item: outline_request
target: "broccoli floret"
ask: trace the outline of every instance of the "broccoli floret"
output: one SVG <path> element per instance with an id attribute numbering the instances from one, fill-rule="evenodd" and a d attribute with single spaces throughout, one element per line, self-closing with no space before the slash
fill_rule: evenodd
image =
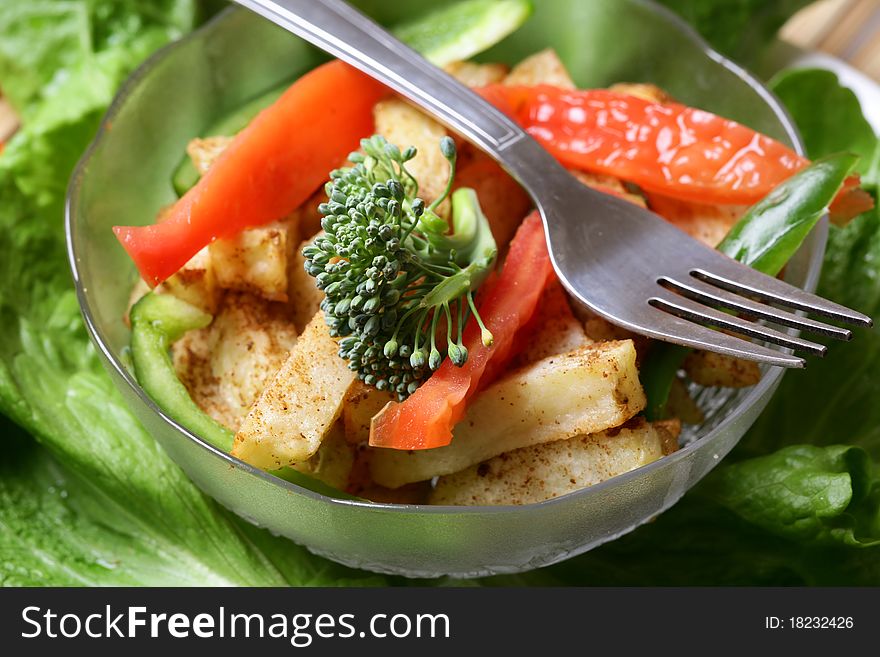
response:
<path id="1" fill-rule="evenodd" d="M 413 146 L 403 151 L 379 135 L 361 141 L 362 150 L 348 156 L 354 166 L 333 171 L 326 189 L 329 201 L 320 206 L 324 234 L 304 249 L 305 268 L 326 296 L 321 305 L 331 335 L 339 338 L 339 354 L 366 384 L 398 393 L 401 399 L 411 394 L 447 357 L 458 367 L 465 363 L 469 354 L 462 341 L 463 327 L 472 313 L 482 330 L 483 344 L 490 346 L 493 339 L 475 308 L 473 293 L 491 271 L 497 255 L 496 245 L 474 190 L 462 188 L 451 195 L 451 228 L 434 210 L 450 194 L 457 156 L 454 141 L 447 136 L 440 143 L 440 150 L 451 166 L 445 192 L 428 206 L 418 196 L 418 183 L 405 166 L 417 154 Z M 445 346 L 442 334 L 441 322 L 445 322 Z"/>

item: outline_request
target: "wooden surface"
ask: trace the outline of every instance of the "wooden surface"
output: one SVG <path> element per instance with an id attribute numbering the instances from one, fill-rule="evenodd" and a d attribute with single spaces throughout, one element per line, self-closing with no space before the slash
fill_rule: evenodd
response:
<path id="1" fill-rule="evenodd" d="M 823 51 L 841 58 L 866 73 L 874 79 L 880 82 L 880 0 L 820 0 L 797 14 L 786 24 L 781 33 L 782 38 L 803 48 Z"/>

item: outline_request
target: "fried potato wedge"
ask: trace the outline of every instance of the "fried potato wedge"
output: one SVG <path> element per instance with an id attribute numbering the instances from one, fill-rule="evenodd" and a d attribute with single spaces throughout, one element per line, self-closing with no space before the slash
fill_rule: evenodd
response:
<path id="1" fill-rule="evenodd" d="M 217 280 L 215 265 L 210 253 L 210 247 L 205 247 L 195 254 L 180 270 L 163 282 L 160 288 L 160 292 L 167 292 L 188 303 L 210 314 L 215 314 L 222 292 Z"/>
<path id="2" fill-rule="evenodd" d="M 761 377 L 761 370 L 758 363 L 708 351 L 697 350 L 690 353 L 684 360 L 683 368 L 690 379 L 700 385 L 710 387 L 740 388 L 753 386 L 759 382 Z"/>
<path id="3" fill-rule="evenodd" d="M 378 102 L 374 109 L 375 132 L 384 136 L 391 143 L 402 149 L 415 145 L 418 154 L 406 164 L 407 168 L 419 183 L 419 196 L 429 204 L 440 196 L 445 188 L 449 173 L 449 166 L 439 148 L 440 140 L 447 134 L 445 128 L 426 114 L 400 99 L 394 98 Z M 438 210 L 445 216 L 444 207 L 449 205 L 445 200 Z"/>
<path id="4" fill-rule="evenodd" d="M 288 301 L 288 257 L 292 243 L 295 239 L 295 228 L 287 222 L 276 222 L 268 225 L 247 229 L 232 238 L 215 240 L 209 247 L 217 282 L 221 288 L 248 292 L 272 301 Z"/>
<path id="5" fill-rule="evenodd" d="M 463 84 L 470 87 L 480 87 L 503 81 L 508 74 L 509 69 L 506 65 L 498 63 L 489 63 L 483 64 L 467 61 L 454 61 L 444 67 L 446 72 Z"/>
<path id="6" fill-rule="evenodd" d="M 339 416 L 346 393 L 355 379 L 355 373 L 348 369 L 346 361 L 337 355 L 337 342 L 329 335 L 322 312 L 318 312 L 305 329 L 288 356 L 248 413 L 235 438 L 232 455 L 263 469 L 276 469 L 305 461 L 318 451 L 322 441 Z"/>
<path id="7" fill-rule="evenodd" d="M 632 341 L 619 341 L 586 346 L 568 354 L 553 356 L 504 377 L 477 395 L 468 409 L 464 419 L 455 427 L 451 444 L 442 448 L 414 451 L 376 449 L 371 453 L 370 468 L 373 480 L 378 484 L 392 488 L 441 475 L 454 473 L 498 455 L 521 447 L 555 441 L 619 426 L 644 408 L 646 401 L 635 364 L 636 353 Z"/>
<path id="8" fill-rule="evenodd" d="M 219 312 L 208 327 L 187 333 L 172 345 L 173 361 L 180 380 L 184 383 L 194 401 L 206 412 L 226 427 L 236 430 L 251 406 L 286 358 L 297 339 L 297 332 L 288 318 L 285 307 L 245 293 L 230 292 L 223 296 Z"/>
<path id="9" fill-rule="evenodd" d="M 522 333 L 517 333 L 517 341 L 521 340 L 524 344 L 511 364 L 512 369 L 529 365 L 549 357 L 574 351 L 585 345 L 592 344 L 593 340 L 587 336 L 583 324 L 573 315 L 567 295 L 558 279 L 553 278 L 542 294 L 535 313 L 529 323 L 521 329 Z"/>
<path id="10" fill-rule="evenodd" d="M 342 415 L 345 439 L 351 444 L 368 443 L 372 417 L 379 413 L 387 403 L 397 400 L 397 396 L 387 391 L 381 391 L 374 387 L 366 385 L 359 381 L 355 381 L 347 393 L 343 405 Z"/>
<path id="11" fill-rule="evenodd" d="M 346 490 L 355 461 L 355 448 L 346 441 L 341 421 L 337 421 L 326 434 L 316 453 L 305 462 L 292 465 L 293 469 L 308 475 L 340 490 Z"/>
<path id="12" fill-rule="evenodd" d="M 671 96 L 658 86 L 647 83 L 617 83 L 608 88 L 610 91 L 627 94 L 633 96 L 652 102 L 662 103 L 673 102 Z"/>
<path id="13" fill-rule="evenodd" d="M 214 162 L 233 140 L 233 137 L 227 136 L 212 136 L 205 138 L 197 138 L 190 141 L 187 146 L 186 151 L 196 169 L 200 175 L 204 175 L 210 168 Z"/>
<path id="14" fill-rule="evenodd" d="M 302 253 L 304 247 L 311 243 L 318 235 L 314 235 L 309 239 L 301 243 L 293 252 L 290 257 L 287 276 L 288 284 L 287 297 L 292 319 L 298 331 L 302 332 L 315 316 L 319 310 L 324 294 L 317 286 L 314 278 L 304 270 L 305 259 Z"/>
<path id="15" fill-rule="evenodd" d="M 746 206 L 723 205 L 710 205 L 688 202 L 652 193 L 647 195 L 649 209 L 666 219 L 696 239 L 713 248 L 718 245 L 727 234 L 732 226 L 747 210 Z"/>
<path id="16" fill-rule="evenodd" d="M 544 49 L 524 59 L 514 66 L 509 75 L 504 79 L 503 83 L 510 86 L 531 86 L 545 84 L 573 90 L 576 86 L 569 73 L 555 51 L 551 49 Z"/>
<path id="17" fill-rule="evenodd" d="M 430 497 L 430 504 L 453 505 L 517 505 L 534 503 L 553 498 L 587 487 L 655 461 L 674 449 L 668 430 L 646 422 L 641 419 L 624 427 L 558 441 L 525 447 L 505 453 L 456 473 L 440 477 Z"/>

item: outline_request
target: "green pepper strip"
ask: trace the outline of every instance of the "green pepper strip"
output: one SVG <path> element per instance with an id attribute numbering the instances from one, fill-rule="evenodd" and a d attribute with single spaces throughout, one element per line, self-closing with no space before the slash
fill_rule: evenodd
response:
<path id="1" fill-rule="evenodd" d="M 167 415 L 216 448 L 229 452 L 234 443 L 234 433 L 213 419 L 198 407 L 177 375 L 169 354 L 170 345 L 188 331 L 205 327 L 211 323 L 212 316 L 170 294 L 158 294 L 150 292 L 134 305 L 130 314 L 132 328 L 131 347 L 135 375 L 142 388 Z M 321 481 L 291 468 L 283 468 L 271 473 L 285 480 L 326 496 L 352 500 L 360 499 L 335 489 Z"/>
<path id="2" fill-rule="evenodd" d="M 776 276 L 797 250 L 831 203 L 844 181 L 854 169 L 858 159 L 854 154 L 842 153 L 820 159 L 779 185 L 763 199 L 748 210 L 717 247 L 719 251 L 765 274 Z M 664 418 L 670 389 L 679 369 L 691 349 L 667 343 L 655 343 L 649 353 L 641 370 L 641 379 L 648 401 L 646 412 L 649 421 Z"/>

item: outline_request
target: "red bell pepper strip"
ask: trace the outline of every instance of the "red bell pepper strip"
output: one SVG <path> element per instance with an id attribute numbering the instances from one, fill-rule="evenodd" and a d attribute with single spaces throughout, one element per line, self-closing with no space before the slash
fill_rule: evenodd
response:
<path id="1" fill-rule="evenodd" d="M 762 199 L 778 184 L 810 163 L 786 146 L 731 120 L 697 109 L 674 103 L 660 103 L 609 90 L 571 90 L 545 85 L 531 87 L 491 85 L 480 90 L 485 98 L 507 113 L 561 162 L 568 167 L 614 176 L 634 183 L 646 190 L 689 201 L 711 204 L 751 205 Z M 849 188 L 857 186 L 858 178 L 852 178 Z"/>
<path id="2" fill-rule="evenodd" d="M 372 421 L 369 445 L 408 450 L 434 448 L 450 444 L 453 426 L 463 417 L 468 400 L 479 388 L 481 379 L 490 363 L 494 367 L 510 358 L 515 335 L 530 319 L 537 306 L 548 279 L 553 273 L 540 217 L 534 211 L 520 226 L 510 245 L 510 249 L 500 274 L 484 285 L 479 302 L 479 312 L 494 338 L 493 346 L 485 347 L 482 342 L 481 331 L 473 316 L 466 326 L 463 341 L 470 354 L 462 367 L 455 366 L 449 359 L 403 403 L 389 403 Z"/>
<path id="3" fill-rule="evenodd" d="M 384 86 L 340 61 L 333 61 L 317 68 L 300 78 L 272 105 L 259 114 L 230 144 L 200 181 L 171 208 L 160 223 L 139 227 L 117 226 L 114 231 L 147 283 L 153 287 L 171 276 L 202 248 L 218 238 L 231 237 L 245 229 L 281 219 L 302 204 L 327 178 L 328 172 L 339 165 L 351 151 L 357 148 L 360 139 L 373 133 L 372 107 L 387 91 Z"/>

